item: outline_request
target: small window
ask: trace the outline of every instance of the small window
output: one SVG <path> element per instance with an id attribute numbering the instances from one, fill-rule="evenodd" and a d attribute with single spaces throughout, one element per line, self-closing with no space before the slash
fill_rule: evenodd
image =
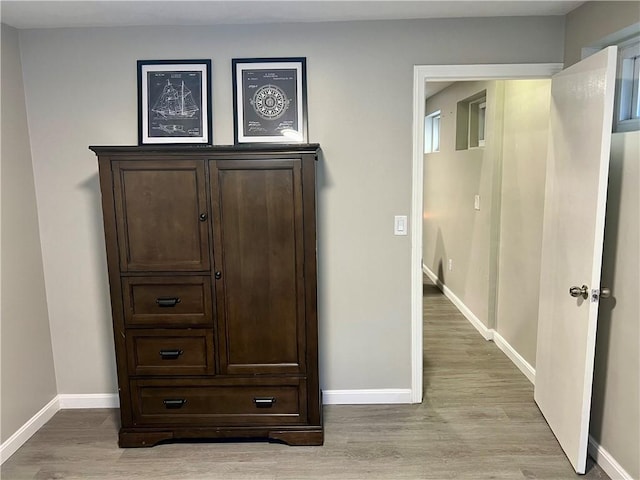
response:
<path id="1" fill-rule="evenodd" d="M 485 127 L 486 105 L 486 101 L 485 97 L 469 103 L 469 136 L 468 143 L 469 147 L 481 147 L 485 145 Z"/>
<path id="2" fill-rule="evenodd" d="M 456 150 L 463 150 L 485 146 L 486 106 L 486 89 L 457 103 L 456 128 Z"/>
<path id="3" fill-rule="evenodd" d="M 425 119 L 424 146 L 424 153 L 438 152 L 440 149 L 440 128 L 441 112 L 437 111 L 426 116 Z"/>
<path id="4" fill-rule="evenodd" d="M 616 104 L 617 113 L 615 131 L 621 132 L 637 130 L 640 130 L 640 38 L 636 37 L 630 41 L 621 44 L 619 49 L 618 68 L 618 84 Z"/>

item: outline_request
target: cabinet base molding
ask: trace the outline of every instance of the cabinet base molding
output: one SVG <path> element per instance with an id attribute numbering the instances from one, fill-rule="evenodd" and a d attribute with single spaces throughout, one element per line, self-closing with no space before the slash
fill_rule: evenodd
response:
<path id="1" fill-rule="evenodd" d="M 295 429 L 280 428 L 274 429 L 235 427 L 218 428 L 214 427 L 202 428 L 190 428 L 166 430 L 151 430 L 121 429 L 119 436 L 119 446 L 123 448 L 151 447 L 163 441 L 197 439 L 243 439 L 252 438 L 279 441 L 292 446 L 323 446 L 324 438 L 323 426 L 312 426 Z"/>

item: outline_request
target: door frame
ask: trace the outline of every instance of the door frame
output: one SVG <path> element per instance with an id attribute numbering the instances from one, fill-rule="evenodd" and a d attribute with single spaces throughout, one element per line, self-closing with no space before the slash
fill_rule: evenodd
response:
<path id="1" fill-rule="evenodd" d="M 411 365 L 411 403 L 421 403 L 423 396 L 423 273 L 422 269 L 423 199 L 424 126 L 425 108 L 425 81 L 458 81 L 549 78 L 563 69 L 563 63 L 540 63 L 538 64 L 495 64 L 415 65 L 413 79 L 413 137 L 411 224 Z"/>

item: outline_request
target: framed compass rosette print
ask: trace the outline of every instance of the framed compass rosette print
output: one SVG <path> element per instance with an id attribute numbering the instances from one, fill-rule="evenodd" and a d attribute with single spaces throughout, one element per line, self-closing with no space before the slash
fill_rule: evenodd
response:
<path id="1" fill-rule="evenodd" d="M 138 116 L 139 144 L 212 144 L 211 73 L 211 60 L 141 60 L 137 62 L 138 68 Z"/>
<path id="2" fill-rule="evenodd" d="M 255 59 L 232 59 L 234 115 L 234 143 L 307 143 L 306 66 L 306 58 L 259 58 Z"/>

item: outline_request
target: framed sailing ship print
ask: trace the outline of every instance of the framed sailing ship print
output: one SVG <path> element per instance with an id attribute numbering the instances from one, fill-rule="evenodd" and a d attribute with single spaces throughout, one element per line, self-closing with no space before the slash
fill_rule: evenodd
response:
<path id="1" fill-rule="evenodd" d="M 139 60 L 137 64 L 138 92 L 138 145 L 157 144 L 212 144 L 211 73 L 211 60 Z"/>
<path id="2" fill-rule="evenodd" d="M 232 59 L 234 117 L 234 143 L 307 143 L 306 57 L 298 58 L 274 58 Z"/>

